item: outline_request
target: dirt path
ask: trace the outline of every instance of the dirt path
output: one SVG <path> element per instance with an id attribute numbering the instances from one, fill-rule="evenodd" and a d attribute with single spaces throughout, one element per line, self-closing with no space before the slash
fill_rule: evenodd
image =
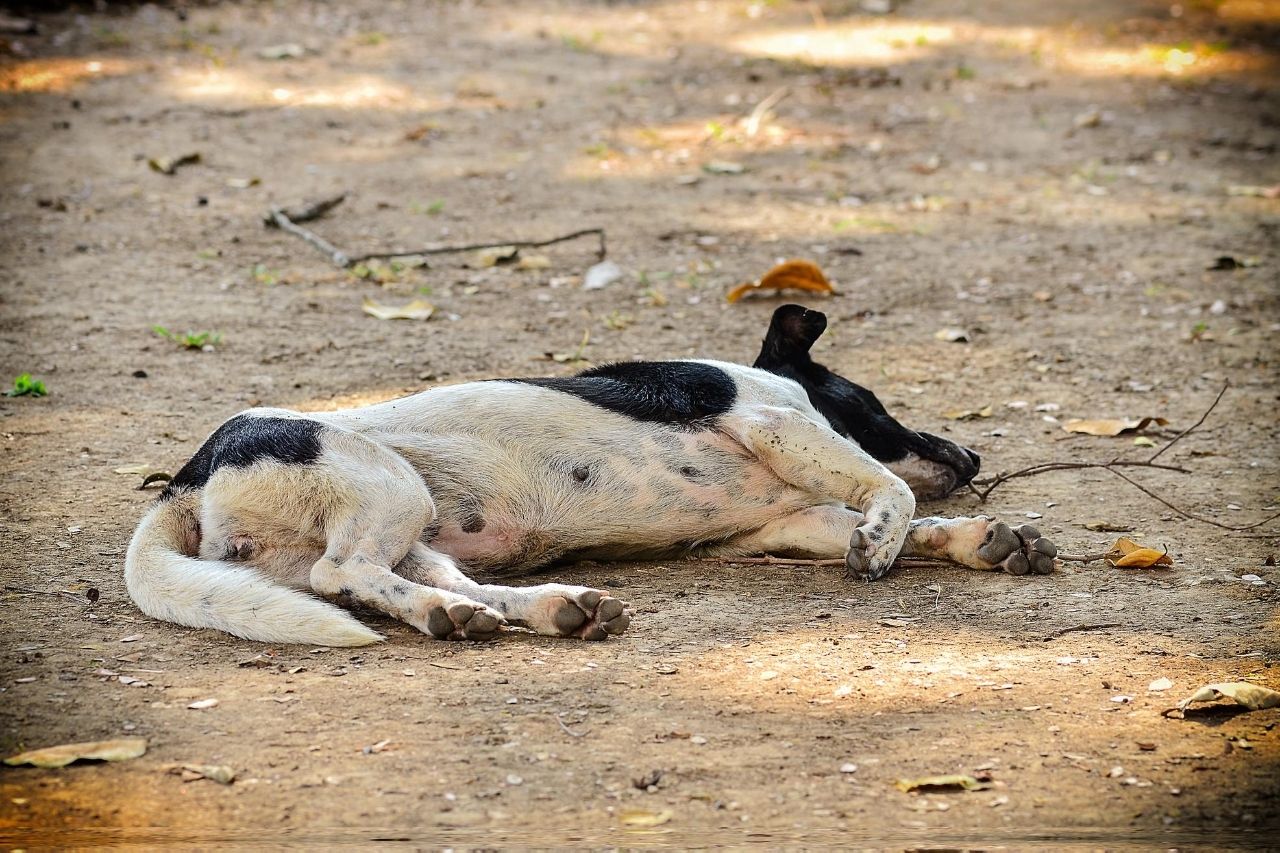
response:
<path id="1" fill-rule="evenodd" d="M 1176 568 L 1157 573 L 1074 566 L 1047 580 L 916 569 L 869 586 L 830 570 L 682 562 L 569 568 L 566 581 L 606 585 L 637 611 L 623 640 L 587 645 L 517 635 L 473 646 L 437 643 L 384 621 L 389 643 L 357 651 L 272 648 L 146 620 L 127 601 L 119 569 L 131 529 L 153 495 L 117 467 L 177 468 L 221 420 L 253 403 L 327 409 L 469 378 L 572 371 L 547 353 L 609 359 L 692 355 L 750 359 L 777 299 L 724 304 L 723 291 L 789 256 L 816 259 L 839 284 L 839 297 L 809 300 L 832 317 L 819 360 L 869 386 L 912 427 L 945 432 L 981 452 L 990 471 L 1137 451 L 1132 438 L 1069 437 L 1058 422 L 1070 417 L 1163 416 L 1157 447 L 1194 421 L 1228 379 L 1233 387 L 1212 419 L 1165 457 L 1195 472 L 1135 475 L 1173 502 L 1226 524 L 1246 525 L 1275 512 L 1280 498 L 1277 358 L 1280 201 L 1248 193 L 1280 183 L 1274 8 L 1264 2 L 1168 3 L 906 2 L 893 15 L 864 14 L 856 2 L 428 3 L 286 1 L 173 11 L 154 7 L 39 17 L 39 35 L 6 36 L 0 51 L 0 380 L 31 371 L 51 394 L 0 401 L 0 617 L 7 642 L 0 670 L 2 751 L 129 734 L 149 738 L 149 753 L 132 762 L 0 774 L 0 838 L 17 847 L 102 841 L 236 843 L 569 844 L 810 843 L 1255 846 L 1279 826 L 1280 710 L 1169 720 L 1159 713 L 1201 683 L 1245 679 L 1277 687 L 1277 524 L 1238 534 L 1187 521 L 1105 473 L 1056 474 L 1008 483 L 982 508 L 963 494 L 926 510 L 1035 518 L 1067 551 L 1099 551 L 1117 534 L 1088 529 L 1102 521 L 1172 553 Z M 465 268 L 463 256 L 419 268 L 340 272 L 304 243 L 260 225 L 265 210 L 347 190 L 350 198 L 314 228 L 349 250 L 552 235 L 602 225 L 623 280 L 588 292 L 574 279 L 593 261 L 591 241 L 548 248 L 549 269 Z M 991 776 L 983 792 L 903 794 L 895 779 L 957 771 Z M 438 307 L 431 321 L 382 322 L 360 312 L 364 297 L 393 305 L 424 298 Z M 185 763 L 235 768 L 230 787 L 166 772 Z M 214 350 L 184 349 L 149 330 L 220 333 Z M 164 176 L 146 161 L 197 152 L 202 160 Z M 780 100 L 749 134 L 752 108 L 775 92 Z M 934 338 L 950 326 L 967 330 L 968 344 Z"/>

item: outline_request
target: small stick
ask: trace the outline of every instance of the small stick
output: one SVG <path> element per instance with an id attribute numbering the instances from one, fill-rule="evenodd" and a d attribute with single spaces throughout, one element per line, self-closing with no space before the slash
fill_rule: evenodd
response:
<path id="1" fill-rule="evenodd" d="M 1068 633 L 1086 631 L 1097 630 L 1121 627 L 1120 623 L 1101 623 L 1097 624 L 1082 624 L 1061 629 L 1053 632 L 1044 638 L 1046 642 L 1060 637 Z"/>
<path id="2" fill-rule="evenodd" d="M 1209 415 L 1216 407 L 1226 392 L 1231 387 L 1228 379 L 1218 394 L 1213 402 L 1195 424 L 1184 430 L 1163 447 L 1157 450 L 1147 461 L 1148 464 L 1152 463 L 1162 454 L 1187 435 L 1203 424 Z"/>
<path id="3" fill-rule="evenodd" d="M 368 260 L 420 255 L 433 255 L 466 252 L 489 248 L 513 247 L 518 248 L 541 248 L 591 235 L 597 235 L 599 239 L 598 258 L 603 259 L 607 252 L 605 229 L 601 228 L 588 228 L 546 240 L 536 241 L 505 241 L 438 247 L 416 250 L 375 253 L 369 253 L 352 257 L 349 262 L 353 264 Z"/>
<path id="4" fill-rule="evenodd" d="M 65 596 L 77 601 L 84 602 L 88 600 L 83 597 L 76 594 L 60 590 L 54 591 L 46 591 L 11 585 L 6 585 L 5 589 L 9 591 L 28 594 L 42 595 L 52 597 Z"/>
<path id="5" fill-rule="evenodd" d="M 1076 555 L 1059 553 L 1056 558 L 1061 561 L 1070 562 L 1080 562 L 1085 563 L 1104 560 L 1108 556 L 1104 553 Z"/>
<path id="6" fill-rule="evenodd" d="M 560 718 L 558 714 L 553 713 L 553 716 L 561 729 L 567 734 L 575 738 L 581 738 L 590 732 L 576 732 L 570 729 Z"/>
<path id="7" fill-rule="evenodd" d="M 283 210 L 274 207 L 268 212 L 267 219 L 273 226 L 299 237 L 330 257 L 332 263 L 341 268 L 348 268 L 353 262 L 344 252 L 314 232 L 295 224 Z"/>
<path id="8" fill-rule="evenodd" d="M 1183 467 L 1161 464 L 1153 464 L 1148 460 L 1143 461 L 1137 460 L 1131 461 L 1114 459 L 1108 462 L 1058 462 L 1042 463 L 1010 473 L 1002 473 L 988 480 L 977 481 L 977 485 L 987 486 L 984 490 L 972 489 L 984 503 L 988 495 L 998 486 L 1010 480 L 1028 476 L 1033 476 L 1050 471 L 1065 470 L 1106 469 L 1117 467 L 1148 467 L 1188 474 L 1193 472 Z"/>
<path id="9" fill-rule="evenodd" d="M 335 196 L 317 201 L 299 210 L 284 209 L 280 211 L 295 224 L 311 221 L 322 217 L 343 202 L 348 195 L 344 192 Z"/>
<path id="10" fill-rule="evenodd" d="M 788 87 L 782 86 L 777 89 L 758 103 L 749 115 L 745 123 L 745 131 L 748 137 L 753 137 L 757 135 L 761 124 L 770 110 L 785 98 L 789 93 Z"/>
<path id="11" fill-rule="evenodd" d="M 786 558 L 766 555 L 761 557 L 702 557 L 694 558 L 700 561 L 754 565 L 779 565 L 829 567 L 843 567 L 847 565 L 845 559 L 812 559 Z M 906 568 L 959 565 L 951 561 L 939 558 L 917 557 L 900 557 L 894 562 L 894 566 Z"/>
<path id="12" fill-rule="evenodd" d="M 1145 494 L 1169 508 L 1183 517 L 1229 531 L 1242 532 L 1256 528 L 1280 518 L 1279 512 L 1253 524 L 1242 526 L 1231 526 L 1191 513 L 1176 506 L 1113 468 L 1106 468 L 1112 473 L 1124 480 Z"/>

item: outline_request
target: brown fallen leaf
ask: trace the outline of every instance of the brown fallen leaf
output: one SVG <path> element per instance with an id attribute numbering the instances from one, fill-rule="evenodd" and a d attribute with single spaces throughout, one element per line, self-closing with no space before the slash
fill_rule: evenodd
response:
<path id="1" fill-rule="evenodd" d="M 960 774 L 952 775 L 931 776 L 914 779 L 899 779 L 894 784 L 900 791 L 907 792 L 920 790 L 929 791 L 955 791 L 959 790 L 974 791 L 989 789 L 990 785 L 972 776 Z"/>
<path id="2" fill-rule="evenodd" d="M 158 157 L 148 159 L 148 165 L 152 170 L 166 175 L 172 175 L 182 166 L 201 163 L 201 153 L 194 152 L 172 158 Z"/>
<path id="3" fill-rule="evenodd" d="M 401 319 L 428 319 L 434 314 L 435 306 L 424 300 L 416 299 L 402 306 L 390 306 L 379 303 L 369 297 L 365 297 L 362 302 L 362 311 L 382 320 Z"/>
<path id="4" fill-rule="evenodd" d="M 1144 430 L 1150 425 L 1164 426 L 1168 424 L 1167 419 L 1159 417 L 1145 417 L 1130 419 L 1069 419 L 1063 424 L 1062 429 L 1067 432 L 1109 437 Z"/>
<path id="5" fill-rule="evenodd" d="M 1143 546 L 1125 537 L 1121 537 L 1115 541 L 1105 556 L 1106 562 L 1113 567 L 1134 568 L 1168 567 L 1173 565 L 1173 560 L 1167 553 Z"/>
<path id="6" fill-rule="evenodd" d="M 208 779 L 224 785 L 231 785 L 236 776 L 236 771 L 226 765 L 210 765 L 184 764 L 179 767 L 174 768 L 170 771 L 182 776 L 184 783 L 201 779 Z"/>
<path id="7" fill-rule="evenodd" d="M 972 420 L 992 417 L 993 413 L 993 408 L 989 405 L 977 410 L 953 410 L 943 413 L 944 418 L 952 420 Z"/>
<path id="8" fill-rule="evenodd" d="M 79 760 L 114 761 L 133 759 L 145 754 L 147 747 L 147 740 L 143 738 L 128 738 L 112 740 L 71 743 L 24 752 L 4 759 L 6 765 L 14 766 L 26 764 L 44 768 L 55 768 L 62 767 Z"/>
<path id="9" fill-rule="evenodd" d="M 1193 694 L 1178 703 L 1178 708 L 1184 710 L 1192 703 L 1214 701 L 1221 698 L 1228 698 L 1252 711 L 1280 707 L 1280 692 L 1263 686 L 1242 682 L 1206 684 Z"/>
<path id="10" fill-rule="evenodd" d="M 834 288 L 818 266 L 807 260 L 793 259 L 776 266 L 767 272 L 759 281 L 746 283 L 736 286 L 726 294 L 727 302 L 736 303 L 747 293 L 762 290 L 779 290 L 792 289 L 820 293 L 835 294 Z"/>
<path id="11" fill-rule="evenodd" d="M 1111 522 L 1100 520 L 1085 523 L 1084 526 L 1088 530 L 1096 532 L 1115 532 L 1119 533 L 1130 532 L 1134 529 L 1132 525 Z"/>

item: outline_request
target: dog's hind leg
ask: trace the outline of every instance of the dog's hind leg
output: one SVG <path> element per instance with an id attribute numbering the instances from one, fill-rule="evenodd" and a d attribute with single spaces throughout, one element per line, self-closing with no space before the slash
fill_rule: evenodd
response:
<path id="1" fill-rule="evenodd" d="M 1057 548 L 1028 524 L 1017 528 L 980 516 L 969 518 L 925 518 L 912 521 L 900 556 L 942 558 L 978 570 L 1002 570 L 1016 575 L 1053 573 Z M 843 558 L 847 542 L 864 520 L 862 513 L 842 507 L 827 505 L 806 508 L 773 521 L 756 530 L 708 549 L 704 553 L 720 556 L 767 554 L 824 559 Z"/>
<path id="2" fill-rule="evenodd" d="M 551 583 L 525 587 L 481 584 L 467 577 L 450 557 L 417 542 L 394 569 L 397 574 L 411 581 L 461 594 L 495 609 L 510 621 L 527 627 L 543 635 L 599 640 L 623 633 L 630 623 L 625 603 L 599 590 L 583 587 Z"/>
<path id="3" fill-rule="evenodd" d="M 403 458 L 358 435 L 341 434 L 327 436 L 323 463 L 331 478 L 332 499 L 326 503 L 324 525 L 327 543 L 325 553 L 310 569 L 310 586 L 322 595 L 354 600 L 392 616 L 440 639 L 488 639 L 495 635 L 504 620 L 499 613 L 474 600 L 449 591 L 415 583 L 393 573 L 391 567 L 401 562 L 435 515 L 427 486 Z"/>

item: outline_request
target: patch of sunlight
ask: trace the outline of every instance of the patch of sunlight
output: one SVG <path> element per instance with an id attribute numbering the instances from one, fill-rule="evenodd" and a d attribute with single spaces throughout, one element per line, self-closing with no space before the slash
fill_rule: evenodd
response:
<path id="1" fill-rule="evenodd" d="M 798 60 L 813 64 L 838 66 L 897 63 L 914 59 L 926 54 L 931 48 L 955 41 L 956 33 L 953 27 L 940 23 L 876 22 L 850 22 L 824 28 L 803 28 L 752 32 L 731 39 L 729 43 L 734 49 L 745 54 L 781 59 Z"/>
<path id="2" fill-rule="evenodd" d="M 173 94 L 186 101 L 225 102 L 302 107 L 326 107 L 349 109 L 376 107 L 383 110 L 402 111 L 427 109 L 438 105 L 416 94 L 411 87 L 392 82 L 374 75 L 350 75 L 325 79 L 313 78 L 306 82 L 290 81 L 282 83 L 239 70 L 224 68 L 204 68 L 200 69 L 183 69 L 174 74 L 169 84 Z"/>
<path id="3" fill-rule="evenodd" d="M 115 58 L 50 58 L 30 60 L 0 68 L 0 91 L 31 93 L 59 93 L 68 91 L 78 84 L 91 79 L 129 74 L 139 69 L 139 62 Z"/>
<path id="4" fill-rule="evenodd" d="M 1077 46 L 1064 46 L 1054 56 L 1057 67 L 1086 76 L 1203 76 L 1227 73 L 1263 73 L 1274 70 L 1277 64 L 1274 57 L 1264 54 L 1231 49 L 1226 45 L 1198 43 L 1173 45 L 1147 44 L 1128 47 L 1093 48 Z"/>

